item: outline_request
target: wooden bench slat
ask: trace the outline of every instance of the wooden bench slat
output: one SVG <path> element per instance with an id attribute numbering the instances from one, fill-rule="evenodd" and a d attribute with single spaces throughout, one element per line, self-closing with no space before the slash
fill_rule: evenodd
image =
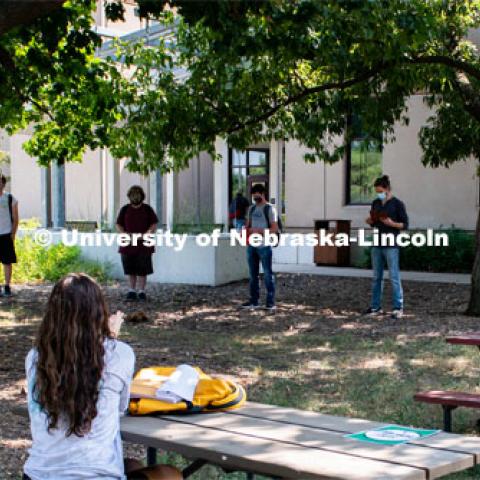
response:
<path id="1" fill-rule="evenodd" d="M 199 427 L 195 425 L 166 420 L 161 418 L 141 417 L 124 417 L 121 422 L 122 437 L 126 441 L 140 443 L 153 447 L 162 448 L 179 453 L 189 458 L 201 458 L 224 468 L 257 472 L 286 479 L 306 480 L 325 479 L 366 480 L 392 480 L 390 479 L 426 480 L 426 474 L 424 470 L 337 453 L 260 439 L 249 435 L 233 434 L 219 430 Z"/>
<path id="2" fill-rule="evenodd" d="M 233 435 L 240 434 L 288 444 L 284 447 L 287 451 L 290 445 L 304 446 L 329 452 L 342 453 L 372 460 L 378 460 L 428 470 L 430 479 L 436 478 L 474 466 L 475 462 L 474 456 L 470 454 L 449 452 L 410 444 L 399 445 L 395 447 L 368 443 L 346 438 L 343 433 L 327 431 L 320 429 L 271 421 L 267 418 L 263 419 L 248 417 L 215 414 L 211 415 L 200 414 L 174 417 L 164 415 L 161 419 L 221 430 Z"/>
<path id="3" fill-rule="evenodd" d="M 444 405 L 455 406 L 460 406 L 470 408 L 480 408 L 480 394 L 471 393 L 454 391 L 427 391 L 425 392 L 420 392 L 414 395 L 415 400 L 427 403 Z"/>
<path id="4" fill-rule="evenodd" d="M 377 428 L 388 424 L 380 422 L 375 422 L 363 419 L 341 417 L 309 411 L 305 411 L 286 407 L 280 407 L 252 402 L 247 402 L 246 406 L 240 409 L 227 412 L 230 415 L 250 416 L 254 418 L 268 418 L 275 421 L 335 431 L 345 433 L 350 433 Z M 475 456 L 477 463 L 480 463 L 480 437 L 468 436 L 442 432 L 434 436 L 411 442 L 409 443 L 445 450 L 464 453 L 468 453 Z"/>
<path id="5" fill-rule="evenodd" d="M 446 337 L 446 342 L 452 344 L 469 345 L 480 346 L 480 333 L 476 333 L 472 334 L 466 334 L 462 335 L 450 336 Z"/>

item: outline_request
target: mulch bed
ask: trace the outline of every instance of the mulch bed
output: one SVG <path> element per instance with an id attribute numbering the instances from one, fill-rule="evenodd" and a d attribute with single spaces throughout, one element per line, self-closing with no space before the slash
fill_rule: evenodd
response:
<path id="1" fill-rule="evenodd" d="M 236 376 L 242 375 L 241 365 L 234 366 L 227 355 L 217 349 L 214 342 L 191 342 L 192 337 L 211 338 L 215 335 L 248 337 L 255 335 L 275 335 L 287 332 L 314 332 L 319 335 L 337 335 L 343 332 L 363 338 L 380 339 L 402 335 L 411 337 L 444 335 L 448 333 L 472 331 L 478 328 L 478 319 L 463 315 L 468 300 L 469 286 L 462 285 L 404 282 L 406 315 L 403 319 L 395 321 L 386 316 L 375 320 L 361 316 L 361 312 L 369 305 L 370 281 L 365 279 L 282 274 L 277 276 L 278 296 L 278 310 L 274 316 L 262 311 L 252 312 L 241 311 L 238 307 L 247 297 L 248 282 L 240 282 L 216 288 L 172 285 L 149 285 L 149 300 L 145 303 L 128 303 L 124 301 L 125 285 L 116 283 L 104 287 L 111 311 L 122 310 L 131 316 L 122 337 L 133 346 L 137 355 L 137 368 L 153 364 L 175 364 L 186 362 L 201 365 L 206 371 L 220 372 Z M 24 385 L 24 359 L 32 343 L 52 285 L 21 285 L 15 288 L 16 295 L 11 299 L 0 299 L 0 479 L 19 478 L 30 442 L 28 421 L 15 415 L 11 409 L 25 402 Z M 140 457 L 144 454 L 143 447 L 127 446 L 127 455 Z M 390 291 L 387 283 L 385 298 L 389 301 Z M 248 384 L 248 368 L 242 380 Z"/>

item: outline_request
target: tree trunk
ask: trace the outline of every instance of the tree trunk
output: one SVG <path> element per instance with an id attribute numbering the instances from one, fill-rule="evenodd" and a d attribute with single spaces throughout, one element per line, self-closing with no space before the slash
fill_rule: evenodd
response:
<path id="1" fill-rule="evenodd" d="M 471 281 L 471 288 L 469 304 L 467 309 L 466 314 L 474 316 L 480 316 L 480 208 L 477 217 L 477 221 L 475 235 L 475 258 L 472 272 Z"/>

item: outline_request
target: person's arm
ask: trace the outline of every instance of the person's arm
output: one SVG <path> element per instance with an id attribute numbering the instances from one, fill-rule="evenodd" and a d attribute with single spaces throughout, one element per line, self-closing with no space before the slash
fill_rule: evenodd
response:
<path id="1" fill-rule="evenodd" d="M 12 206 L 13 223 L 12 226 L 12 237 L 14 240 L 18 229 L 19 221 L 18 201 L 16 201 Z"/>
<path id="2" fill-rule="evenodd" d="M 277 233 L 279 229 L 278 228 L 278 215 L 276 209 L 272 206 L 270 206 L 269 215 L 269 222 L 270 226 L 269 228 L 270 232 Z"/>
<path id="3" fill-rule="evenodd" d="M 371 226 L 373 226 L 374 222 L 372 217 L 372 213 L 374 208 L 374 203 L 372 202 L 370 209 L 369 216 L 365 219 L 365 223 L 366 223 Z"/>
<path id="4" fill-rule="evenodd" d="M 408 229 L 408 218 L 405 207 L 404 203 L 399 201 L 397 209 L 397 215 L 398 221 L 394 221 L 389 217 L 381 219 L 384 224 L 390 227 L 395 228 L 399 230 Z"/>

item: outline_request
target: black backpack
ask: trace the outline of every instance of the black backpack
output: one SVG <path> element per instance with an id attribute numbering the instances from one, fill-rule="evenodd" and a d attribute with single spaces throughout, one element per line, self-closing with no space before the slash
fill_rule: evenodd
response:
<path id="1" fill-rule="evenodd" d="M 276 247 L 279 245 L 280 241 L 281 235 L 283 232 L 283 224 L 280 215 L 279 216 L 277 212 L 277 219 L 278 231 L 275 233 L 278 238 L 278 243 L 274 246 Z M 263 210 L 267 225 L 267 228 L 270 229 L 270 219 L 269 219 L 272 206 L 271 204 L 267 203 L 264 209 Z M 253 209 L 257 206 L 253 205 L 249 208 L 248 214 L 248 218 L 250 226 L 251 226 L 251 217 L 253 210 Z"/>

